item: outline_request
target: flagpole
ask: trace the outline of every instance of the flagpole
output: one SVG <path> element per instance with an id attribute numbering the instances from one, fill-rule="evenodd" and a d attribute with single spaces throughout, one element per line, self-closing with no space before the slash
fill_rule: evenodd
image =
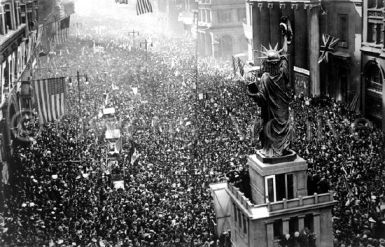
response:
<path id="1" fill-rule="evenodd" d="M 79 120 L 78 119 L 78 124 L 79 126 L 81 115 L 81 98 L 80 89 L 81 91 L 80 84 L 80 74 L 78 70 L 77 72 L 77 76 L 78 92 L 78 105 L 79 103 L 78 110 L 78 116 L 79 114 L 78 118 Z"/>
<path id="2" fill-rule="evenodd" d="M 195 126 L 196 130 L 195 131 L 196 139 L 194 142 L 194 158 L 197 158 L 197 143 L 199 139 L 199 135 L 200 133 L 198 125 L 198 105 L 199 101 L 198 90 L 198 48 L 199 44 L 198 37 L 199 17 L 199 9 L 198 7 L 196 13 L 195 11 L 196 23 L 196 34 L 195 53 L 195 98 L 196 102 L 195 109 Z M 197 164 L 193 164 L 196 166 L 197 166 Z M 197 161 L 198 162 L 199 162 L 198 158 Z"/>

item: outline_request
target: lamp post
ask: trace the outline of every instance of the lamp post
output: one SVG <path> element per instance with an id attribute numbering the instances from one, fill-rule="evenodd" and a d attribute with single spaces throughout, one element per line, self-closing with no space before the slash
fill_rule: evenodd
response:
<path id="1" fill-rule="evenodd" d="M 139 32 L 138 32 L 133 29 L 132 31 L 127 34 L 132 35 L 132 42 L 134 48 L 135 46 L 135 37 L 136 35 L 139 36 Z"/>
<path id="2" fill-rule="evenodd" d="M 152 42 L 147 40 L 146 38 L 144 41 L 140 43 L 140 47 L 142 47 L 142 43 L 144 45 L 146 57 L 146 62 L 148 59 L 148 46 L 149 44 L 152 48 L 153 44 Z"/>

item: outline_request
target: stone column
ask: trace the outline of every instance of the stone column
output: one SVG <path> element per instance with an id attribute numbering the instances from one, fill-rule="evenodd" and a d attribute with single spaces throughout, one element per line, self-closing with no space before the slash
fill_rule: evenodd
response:
<path id="1" fill-rule="evenodd" d="M 260 10 L 261 15 L 260 20 L 261 25 L 259 26 L 261 27 L 260 32 L 260 40 L 262 45 L 268 48 L 268 46 L 270 42 L 270 13 L 265 3 L 258 3 Z M 261 49 L 259 48 L 258 48 L 256 49 Z"/>
<path id="2" fill-rule="evenodd" d="M 261 52 L 261 46 L 262 42 L 261 42 L 262 24 L 263 26 L 261 15 L 261 9 L 255 6 L 252 12 L 256 14 L 256 22 L 255 20 L 256 25 L 253 25 L 253 36 L 254 42 L 253 40 L 254 48 L 253 46 L 254 51 L 253 52 L 254 57 L 254 61 L 258 66 L 260 61 L 259 59 L 255 59 L 260 56 L 261 56 L 260 50 Z"/>
<path id="3" fill-rule="evenodd" d="M 299 217 L 298 215 L 298 230 L 301 231 L 304 229 L 305 223 L 304 225 L 304 220 L 305 216 L 304 215 L 300 215 Z"/>
<path id="4" fill-rule="evenodd" d="M 319 6 L 314 6 L 313 8 L 311 5 L 308 11 L 310 20 L 309 35 L 309 61 L 311 88 L 311 95 L 316 96 L 320 95 L 320 68 L 318 62 L 320 45 L 319 22 Z"/>
<path id="5" fill-rule="evenodd" d="M 307 60 L 308 45 L 307 44 L 307 16 L 305 10 L 297 4 L 292 4 L 292 8 L 294 9 L 294 23 L 292 23 L 293 30 L 294 34 L 293 40 L 294 44 L 295 53 L 293 54 L 294 58 L 294 66 L 300 67 L 301 68 L 308 69 Z"/>
<path id="6" fill-rule="evenodd" d="M 287 218 L 283 218 L 282 221 L 282 225 L 283 223 L 282 227 L 282 231 L 284 235 L 289 233 L 289 220 L 291 219 Z"/>
<path id="7" fill-rule="evenodd" d="M 214 33 L 210 33 L 211 37 L 212 44 L 211 45 L 211 55 L 212 57 L 216 57 L 216 52 L 218 48 L 218 40 L 216 40 L 216 35 L 215 37 Z"/>
<path id="8" fill-rule="evenodd" d="M 316 235 L 316 246 L 321 246 L 320 244 L 321 240 L 320 242 L 321 235 L 320 222 L 320 214 L 314 214 L 313 216 L 314 232 Z"/>
<path id="9" fill-rule="evenodd" d="M 256 4 L 249 4 L 250 10 L 247 25 L 251 25 L 252 29 L 252 40 L 248 42 L 248 58 L 256 63 L 257 60 L 255 58 L 259 56 L 258 52 L 255 50 L 259 50 L 261 45 L 260 38 L 260 33 L 262 22 L 261 24 L 260 15 L 260 11 Z"/>
<path id="10" fill-rule="evenodd" d="M 273 247 L 274 245 L 274 222 L 267 222 L 266 225 L 266 231 L 267 241 L 267 245 L 265 246 L 269 247 Z"/>
<path id="11" fill-rule="evenodd" d="M 279 28 L 280 16 L 281 15 L 280 11 L 279 4 L 277 4 L 269 3 L 270 21 L 270 43 L 272 47 L 275 47 L 276 44 L 280 42 L 280 36 L 281 36 Z"/>

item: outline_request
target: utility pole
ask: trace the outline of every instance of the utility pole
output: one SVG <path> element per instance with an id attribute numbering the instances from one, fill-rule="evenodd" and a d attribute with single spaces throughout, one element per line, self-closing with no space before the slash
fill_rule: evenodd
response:
<path id="1" fill-rule="evenodd" d="M 199 7 L 195 13 L 194 11 L 194 19 L 196 22 L 196 35 L 195 54 L 195 101 L 196 99 L 195 106 L 195 133 L 196 137 L 194 143 L 194 158 L 199 164 L 199 159 L 196 157 L 198 156 L 197 149 L 197 143 L 200 138 L 200 132 L 198 124 L 198 106 L 199 102 L 198 87 L 198 50 L 199 42 L 198 37 L 199 17 Z M 197 166 L 197 164 L 194 165 Z"/>
<path id="2" fill-rule="evenodd" d="M 81 96 L 80 92 L 81 88 L 80 87 L 80 74 L 78 70 L 77 72 L 77 76 L 78 92 L 78 118 L 80 123 L 81 113 Z"/>
<path id="3" fill-rule="evenodd" d="M 146 62 L 148 59 L 148 45 L 152 46 L 151 47 L 153 46 L 152 42 L 149 42 L 146 38 L 144 41 L 140 43 L 140 47 L 141 47 L 143 43 L 144 45 L 144 46 L 146 53 Z"/>
<path id="4" fill-rule="evenodd" d="M 132 35 L 132 39 L 133 47 L 135 47 L 135 35 L 139 36 L 139 32 L 138 32 L 133 29 L 134 30 L 130 32 L 127 34 Z"/>

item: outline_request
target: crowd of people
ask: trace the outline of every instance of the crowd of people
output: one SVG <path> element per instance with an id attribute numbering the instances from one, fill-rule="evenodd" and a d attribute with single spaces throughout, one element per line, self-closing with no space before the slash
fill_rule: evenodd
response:
<path id="1" fill-rule="evenodd" d="M 14 147 L 16 172 L 14 182 L 7 187 L 1 226 L 0 245 L 7 246 L 222 246 L 229 242 L 216 236 L 214 226 L 215 216 L 208 184 L 226 180 L 229 173 L 246 169 L 246 157 L 258 148 L 259 110 L 255 103 L 246 95 L 245 83 L 232 80 L 232 69 L 226 63 L 220 66 L 212 61 L 200 60 L 196 71 L 193 45 L 183 40 L 152 36 L 155 51 L 145 51 L 132 43 L 112 38 L 113 34 L 106 32 L 104 36 L 90 32 L 84 24 L 83 35 L 72 35 L 66 44 L 58 47 L 55 57 L 40 60 L 40 67 L 50 67 L 50 70 L 38 73 L 35 77 L 67 76 L 67 114 L 58 122 L 45 124 L 39 135 L 34 136 L 34 142 Z M 385 218 L 380 206 L 384 203 L 384 144 L 381 130 L 352 126 L 358 116 L 345 110 L 344 106 L 329 99 L 312 99 L 296 97 L 291 107 L 296 124 L 296 134 L 291 147 L 309 162 L 309 179 L 317 185 L 325 184 L 332 190 L 338 203 L 333 210 L 333 221 L 336 246 L 383 246 L 383 222 Z M 103 127 L 98 116 L 104 107 L 115 107 L 117 120 L 122 123 L 123 149 L 118 160 L 124 172 L 125 190 L 115 190 L 111 184 L 111 177 L 103 171 L 106 161 L 107 146 L 103 138 Z M 131 162 L 132 150 L 132 146 L 141 154 L 135 162 Z M 83 76 L 78 87 L 75 79 L 70 80 L 79 70 Z M 310 189 L 318 192 L 320 186 Z"/>

